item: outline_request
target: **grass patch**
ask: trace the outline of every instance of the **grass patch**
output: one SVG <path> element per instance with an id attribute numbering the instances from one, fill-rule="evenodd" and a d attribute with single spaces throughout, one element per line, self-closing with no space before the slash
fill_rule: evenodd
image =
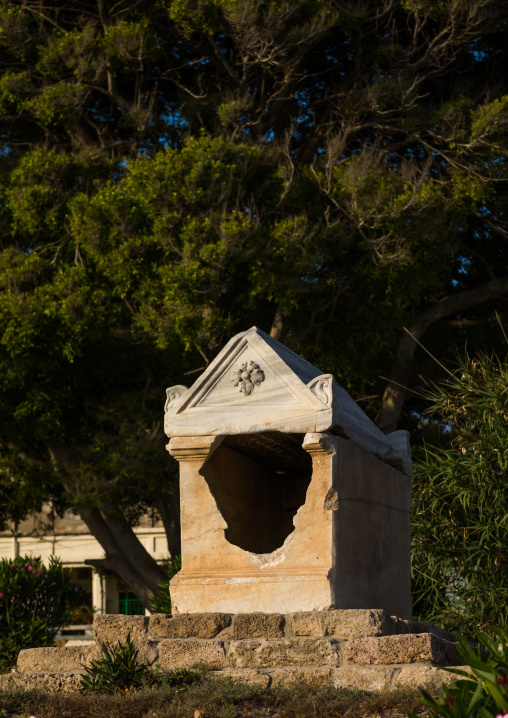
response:
<path id="1" fill-rule="evenodd" d="M 153 690 L 148 689 L 111 695 L 97 694 L 71 694 L 61 693 L 51 694 L 40 691 L 10 691 L 0 692 L 0 709 L 9 714 L 50 718 L 194 718 L 301 718 L 331 718 L 342 716 L 353 718 L 380 716 L 394 718 L 407 715 L 408 710 L 426 716 L 426 709 L 416 700 L 421 692 L 414 690 L 402 690 L 386 693 L 370 693 L 338 689 L 330 689 L 311 687 L 302 684 L 268 689 L 236 683 L 228 679 L 204 677 L 199 683 L 181 687 L 164 686 Z"/>

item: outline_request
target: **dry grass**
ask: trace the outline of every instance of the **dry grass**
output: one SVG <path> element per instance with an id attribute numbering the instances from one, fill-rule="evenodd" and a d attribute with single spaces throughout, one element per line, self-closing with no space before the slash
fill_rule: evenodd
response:
<path id="1" fill-rule="evenodd" d="M 40 691 L 14 692 L 0 692 L 0 708 L 10 715 L 36 716 L 40 718 L 333 718 L 341 716 L 349 718 L 404 718 L 410 710 L 426 716 L 425 708 L 416 700 L 420 692 L 407 690 L 388 693 L 373 694 L 337 689 L 312 688 L 302 685 L 264 690 L 258 687 L 236 684 L 226 679 L 204 679 L 200 682 L 184 688 L 164 688 L 114 695 L 48 694 Z"/>

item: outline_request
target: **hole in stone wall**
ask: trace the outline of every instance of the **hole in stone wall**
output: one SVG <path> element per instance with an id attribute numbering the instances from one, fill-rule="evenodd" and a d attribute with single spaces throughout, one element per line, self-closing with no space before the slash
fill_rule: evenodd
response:
<path id="1" fill-rule="evenodd" d="M 266 432 L 258 434 L 227 436 L 209 460 L 202 471 L 220 512 L 227 524 L 225 536 L 230 543 L 252 553 L 270 553 L 280 547 L 294 529 L 293 519 L 299 508 L 304 504 L 312 473 L 312 461 L 310 455 L 302 448 L 303 434 L 283 434 L 275 432 Z"/>

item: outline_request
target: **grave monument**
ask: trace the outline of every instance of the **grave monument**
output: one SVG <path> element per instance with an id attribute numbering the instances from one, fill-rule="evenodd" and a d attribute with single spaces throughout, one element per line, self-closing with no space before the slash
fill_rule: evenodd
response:
<path id="1" fill-rule="evenodd" d="M 165 432 L 170 439 L 167 449 L 180 463 L 182 570 L 172 579 L 171 590 L 173 613 L 222 612 L 232 613 L 317 611 L 378 608 L 405 620 L 411 617 L 410 576 L 410 523 L 411 455 L 407 431 L 397 431 L 386 437 L 335 380 L 254 326 L 232 338 L 191 388 L 179 385 L 168 389 L 165 410 Z"/>
<path id="2" fill-rule="evenodd" d="M 19 653 L 16 671 L 0 677 L 0 689 L 37 688 L 54 691 L 80 691 L 83 668 L 99 657 L 104 646 L 124 644 L 129 636 L 136 641 L 139 662 L 168 672 L 198 666 L 218 676 L 266 687 L 298 682 L 372 691 L 421 686 L 434 690 L 455 677 L 437 666 L 457 665 L 455 636 L 427 622 L 411 621 L 409 519 L 411 460 L 407 434 L 401 431 L 385 437 L 330 375 L 324 373 L 254 327 L 233 338 L 190 389 L 178 385 L 167 390 L 165 429 L 170 438 L 168 449 L 180 462 L 182 538 L 182 570 L 171 580 L 172 615 L 131 616 L 95 615 L 93 644 L 27 649 Z"/>

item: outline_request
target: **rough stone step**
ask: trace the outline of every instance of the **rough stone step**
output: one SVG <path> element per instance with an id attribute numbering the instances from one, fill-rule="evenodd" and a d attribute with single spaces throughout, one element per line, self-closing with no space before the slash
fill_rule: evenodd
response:
<path id="1" fill-rule="evenodd" d="M 306 666 L 337 666 L 340 662 L 339 641 L 335 639 L 323 638 L 297 637 L 299 638 L 269 639 L 260 639 L 237 641 L 231 641 L 229 645 L 229 667 L 234 668 L 268 668 Z"/>
<path id="2" fill-rule="evenodd" d="M 444 666 L 457 664 L 456 644 L 428 633 L 424 634 L 371 637 L 349 640 L 342 640 L 334 638 L 314 638 L 306 636 L 287 638 L 265 638 L 221 641 L 213 639 L 164 639 L 159 641 L 145 640 L 137 642 L 138 662 L 147 665 L 157 664 L 168 671 L 199 666 L 210 670 L 229 669 L 263 669 L 308 666 L 337 666 L 351 664 L 367 665 L 384 664 L 408 664 L 420 661 L 431 661 Z M 51 672 L 79 670 L 101 658 L 101 645 L 94 644 L 74 647 L 25 649 L 18 655 L 17 672 L 47 671 Z"/>
<path id="3" fill-rule="evenodd" d="M 43 690 L 49 692 L 81 692 L 81 677 L 85 672 L 81 670 L 74 671 L 63 671 L 55 672 L 51 671 L 37 672 L 14 672 L 3 675 L 0 675 L 0 690 L 9 690 L 22 689 L 27 690 L 34 689 Z"/>
<path id="4" fill-rule="evenodd" d="M 340 646 L 341 658 L 341 664 L 358 664 L 362 665 L 381 664 L 409 664 L 421 661 L 429 661 L 445 666 L 458 665 L 457 645 L 433 634 L 424 633 L 413 635 L 386 636 L 375 638 L 369 637 L 342 642 Z"/>
<path id="5" fill-rule="evenodd" d="M 93 643 L 88 645 L 76 646 L 52 647 L 25 649 L 19 652 L 16 668 L 18 672 L 39 671 L 66 671 L 79 670 L 91 664 L 92 660 L 100 659 L 102 655 L 101 645 Z M 144 641 L 137 642 L 136 647 L 138 651 L 138 663 L 149 665 L 155 664 L 159 657 L 159 641 Z"/>
<path id="6" fill-rule="evenodd" d="M 21 650 L 18 656 L 17 664 L 16 668 L 18 672 L 48 672 L 53 673 L 57 671 L 71 671 L 83 669 L 85 665 L 90 665 L 93 659 L 97 659 L 101 657 L 101 649 L 99 645 L 91 644 L 93 645 L 65 647 L 52 647 L 34 648 Z"/>
<path id="7" fill-rule="evenodd" d="M 225 669 L 212 673 L 213 677 L 225 677 L 241 682 L 266 688 L 277 685 L 287 685 L 293 683 L 305 683 L 316 687 L 319 686 L 345 688 L 357 690 L 376 691 L 392 690 L 398 688 L 411 688 L 418 689 L 423 687 L 432 690 L 440 689 L 442 683 L 450 684 L 458 677 L 442 669 L 422 662 L 409 665 L 381 665 L 369 666 L 351 665 L 336 667 L 289 667 L 270 670 L 240 669 Z M 464 670 L 469 670 L 468 667 L 460 666 Z"/>
<path id="8" fill-rule="evenodd" d="M 336 667 L 329 666 L 311 667 L 290 667 L 270 669 L 234 669 L 228 668 L 215 671 L 209 675 L 215 678 L 226 678 L 265 688 L 272 686 L 303 682 L 315 686 L 341 687 L 351 689 L 371 691 L 380 691 L 398 688 L 415 688 L 439 689 L 442 683 L 452 683 L 457 677 L 442 669 L 422 662 L 406 665 L 378 665 L 364 666 L 352 664 Z M 85 672 L 81 670 L 55 672 L 49 671 L 33 672 L 16 672 L 0 676 L 0 690 L 29 689 L 37 689 L 52 692 L 81 692 L 81 677 Z M 469 670 L 468 667 L 461 666 L 462 670 Z"/>
<path id="9" fill-rule="evenodd" d="M 457 664 L 456 645 L 432 634 L 408 634 L 395 636 L 372 637 L 342 641 L 334 638 L 299 637 L 276 639 L 250 639 L 226 641 L 195 639 L 164 639 L 159 646 L 159 663 L 164 670 L 187 668 L 197 665 L 209 669 L 263 669 L 304 666 L 328 666 L 335 667 L 346 664 L 370 665 L 375 664 L 407 664 L 424 661 L 431 661 L 444 666 Z"/>
<path id="10" fill-rule="evenodd" d="M 134 641 L 186 638 L 237 640 L 252 638 L 330 637 L 349 640 L 359 638 L 406 634 L 431 633 L 446 640 L 455 641 L 455 635 L 428 623 L 409 621 L 391 617 L 382 609 L 338 609 L 333 611 L 313 612 L 302 612 L 285 614 L 247 613 L 243 614 L 209 613 L 179 614 L 173 616 L 166 614 L 155 614 L 150 617 L 101 614 L 94 617 L 94 638 L 97 643 L 108 644 L 124 643 L 129 634 Z"/>

